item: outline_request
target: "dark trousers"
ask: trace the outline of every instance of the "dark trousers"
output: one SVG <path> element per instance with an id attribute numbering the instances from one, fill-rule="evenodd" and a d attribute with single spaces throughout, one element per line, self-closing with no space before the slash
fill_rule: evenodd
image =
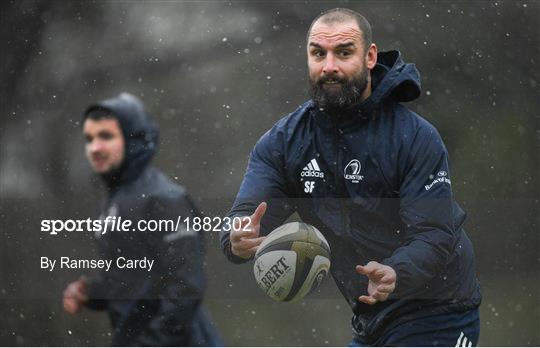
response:
<path id="1" fill-rule="evenodd" d="M 466 312 L 436 315 L 411 320 L 388 330 L 371 345 L 375 346 L 435 346 L 458 347 L 472 347 L 477 345 L 480 331 L 479 310 L 475 309 Z M 353 339 L 348 346 L 353 347 L 359 347 L 366 346 L 356 339 Z"/>

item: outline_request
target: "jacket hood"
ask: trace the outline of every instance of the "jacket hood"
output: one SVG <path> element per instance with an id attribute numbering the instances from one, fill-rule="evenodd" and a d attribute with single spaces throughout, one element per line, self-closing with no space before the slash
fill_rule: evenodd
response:
<path id="1" fill-rule="evenodd" d="M 419 97 L 421 90 L 420 75 L 414 64 L 404 62 L 399 51 L 394 50 L 386 52 L 379 52 L 377 58 L 377 63 L 375 67 L 372 71 L 372 93 L 367 101 L 374 104 L 378 104 L 389 96 L 397 102 L 409 102 Z"/>
<path id="2" fill-rule="evenodd" d="M 140 99 L 129 93 L 122 93 L 116 97 L 95 103 L 89 106 L 84 113 L 83 122 L 88 116 L 91 111 L 98 109 L 105 109 L 114 117 L 119 121 L 125 141 L 125 156 L 122 165 L 115 171 L 102 176 L 109 188 L 113 188 L 129 181 L 133 180 L 138 177 L 147 166 L 155 154 L 158 138 L 158 129 L 150 114 L 146 112 L 143 104 Z"/>
<path id="3" fill-rule="evenodd" d="M 325 112 L 315 108 L 315 119 L 321 127 L 330 129 L 337 125 L 343 129 L 350 129 L 358 127 L 358 117 L 364 119 L 368 119 L 376 106 L 382 103 L 388 98 L 390 98 L 397 102 L 406 102 L 411 101 L 419 97 L 420 93 L 420 75 L 414 64 L 404 62 L 399 51 L 394 50 L 392 51 L 378 53 L 376 66 L 371 70 L 372 86 L 372 94 L 365 100 L 344 110 L 340 113 L 341 117 L 337 118 Z M 313 107 L 313 101 L 309 101 Z"/>

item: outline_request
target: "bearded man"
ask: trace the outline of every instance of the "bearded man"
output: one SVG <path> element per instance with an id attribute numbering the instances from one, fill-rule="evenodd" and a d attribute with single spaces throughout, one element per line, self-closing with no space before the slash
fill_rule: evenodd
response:
<path id="1" fill-rule="evenodd" d="M 462 228 L 466 215 L 453 198 L 447 149 L 435 127 L 402 104 L 420 96 L 419 74 L 414 65 L 405 63 L 397 51 L 377 52 L 377 47 L 371 40 L 371 26 L 365 18 L 352 10 L 338 8 L 323 13 L 313 21 L 307 35 L 307 51 L 311 99 L 292 113 L 278 121 L 257 143 L 252 151 L 244 178 L 229 217 L 251 217 L 221 236 L 222 249 L 231 262 L 242 263 L 252 259 L 264 236 L 281 224 L 296 211 L 304 221 L 317 227 L 327 237 L 332 253 L 332 276 L 352 310 L 353 345 L 398 346 L 469 346 L 478 344 L 480 289 L 474 270 L 474 256 L 471 242 Z"/>

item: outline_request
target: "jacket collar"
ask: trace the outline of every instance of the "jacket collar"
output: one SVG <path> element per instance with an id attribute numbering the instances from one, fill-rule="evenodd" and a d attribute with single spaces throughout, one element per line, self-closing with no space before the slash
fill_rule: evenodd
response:
<path id="1" fill-rule="evenodd" d="M 316 107 L 312 101 L 310 101 L 310 112 L 316 124 L 322 129 L 330 131 L 337 131 L 341 133 L 349 133 L 361 127 L 372 118 L 374 105 L 368 97 L 365 101 L 346 109 L 345 108 L 341 114 L 330 114 Z"/>

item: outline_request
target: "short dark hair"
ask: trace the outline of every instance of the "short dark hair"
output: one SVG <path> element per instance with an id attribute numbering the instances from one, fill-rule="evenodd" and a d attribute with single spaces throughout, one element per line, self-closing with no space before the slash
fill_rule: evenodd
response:
<path id="1" fill-rule="evenodd" d="M 357 12 L 346 8 L 335 8 L 323 12 L 318 15 L 312 22 L 307 33 L 306 42 L 310 41 L 309 40 L 309 36 L 311 32 L 313 25 L 319 20 L 326 24 L 337 23 L 342 23 L 347 21 L 354 20 L 357 24 L 363 36 L 363 40 L 364 48 L 367 51 L 372 42 L 372 31 L 370 23 L 368 22 L 366 18 Z"/>
<path id="2" fill-rule="evenodd" d="M 84 116 L 84 120 L 89 119 L 91 119 L 95 121 L 98 121 L 103 119 L 116 118 L 109 109 L 103 107 L 97 106 L 92 108 L 91 108 L 86 112 Z"/>

